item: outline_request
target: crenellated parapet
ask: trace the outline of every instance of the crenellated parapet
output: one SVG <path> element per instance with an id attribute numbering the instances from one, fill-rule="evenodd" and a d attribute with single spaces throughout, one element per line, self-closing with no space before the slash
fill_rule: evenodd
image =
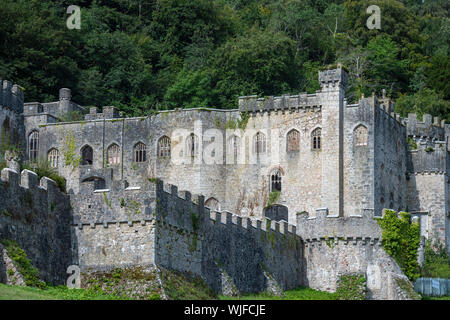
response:
<path id="1" fill-rule="evenodd" d="M 345 243 L 363 242 L 372 243 L 379 241 L 381 238 L 381 231 L 374 219 L 374 209 L 363 209 L 361 215 L 357 215 L 346 217 L 342 217 L 328 215 L 328 211 L 325 207 L 324 209 L 317 209 L 315 216 L 310 216 L 307 212 L 297 214 L 297 234 L 307 242 L 333 241 L 341 241 Z"/>
<path id="2" fill-rule="evenodd" d="M 291 95 L 287 94 L 280 96 L 270 96 L 263 98 L 259 98 L 256 96 L 243 96 L 239 97 L 239 111 L 252 113 L 259 112 L 274 112 L 278 111 L 285 112 L 298 112 L 303 109 L 317 108 L 321 108 L 321 103 L 318 95 L 314 94 L 301 93 L 297 95 Z"/>
<path id="3" fill-rule="evenodd" d="M 280 235 L 296 235 L 296 226 L 283 221 L 276 222 L 266 218 L 262 219 L 258 219 L 244 218 L 236 214 L 226 211 L 220 212 L 211 210 L 204 205 L 205 197 L 202 195 L 192 194 L 187 191 L 179 191 L 177 186 L 169 184 L 164 184 L 161 180 L 157 180 L 157 191 L 160 208 L 157 204 L 157 211 L 165 222 L 176 227 L 191 231 L 196 231 L 196 218 L 200 222 L 208 224 L 208 222 L 215 223 L 220 223 L 228 227 L 237 227 L 244 231 L 257 231 L 265 233 L 270 232 L 274 232 Z"/>
<path id="4" fill-rule="evenodd" d="M 112 106 L 103 106 L 102 108 L 102 112 L 98 113 L 97 107 L 92 107 L 89 109 L 89 113 L 84 116 L 85 120 L 91 120 L 108 119 L 112 119 L 123 118 L 124 116 L 123 112 L 119 112 L 116 107 Z"/>
<path id="5" fill-rule="evenodd" d="M 18 114 L 24 113 L 23 112 L 24 98 L 24 94 L 21 88 L 16 84 L 13 85 L 10 81 L 6 80 L 2 81 L 0 78 L 0 106 L 11 110 Z"/>
<path id="6" fill-rule="evenodd" d="M 445 141 L 445 120 L 441 120 L 438 116 L 433 118 L 430 114 L 423 114 L 423 121 L 419 121 L 417 115 L 413 113 L 409 113 L 407 119 L 405 119 L 406 124 L 407 128 L 407 135 L 411 137 L 420 138 L 425 138 L 433 140 Z"/>
<path id="7" fill-rule="evenodd" d="M 68 195 L 60 191 L 54 180 L 44 177 L 39 180 L 37 174 L 28 170 L 24 170 L 20 173 L 5 167 L 1 172 L 0 183 L 0 241 L 4 239 L 14 240 L 25 252 L 39 272 L 40 279 L 53 284 L 65 284 L 67 267 L 72 264 L 71 249 L 70 212 L 71 214 L 70 200 Z"/>
<path id="8" fill-rule="evenodd" d="M 409 173 L 418 174 L 430 174 L 432 173 L 443 174 L 447 173 L 447 145 L 446 141 L 434 141 L 424 138 L 416 139 L 412 147 L 410 144 L 410 156 L 407 162 L 407 169 Z"/>

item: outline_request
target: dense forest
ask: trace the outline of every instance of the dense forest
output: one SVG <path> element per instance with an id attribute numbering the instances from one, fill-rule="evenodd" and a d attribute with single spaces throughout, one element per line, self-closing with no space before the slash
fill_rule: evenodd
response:
<path id="1" fill-rule="evenodd" d="M 260 96 L 305 92 L 311 93 L 318 89 L 317 72 L 321 67 L 342 63 L 349 71 L 348 101 L 356 101 L 363 94 L 368 96 L 375 92 L 379 95 L 383 87 L 396 103 L 396 111 L 405 116 L 408 112 L 427 113 L 450 120 L 449 54 L 450 24 L 448 12 L 450 4 L 449 0 L 271 0 L 113 0 L 109 1 L 67 0 L 0 0 L 0 78 L 13 81 L 24 88 L 27 101 L 55 101 L 60 87 L 71 87 L 74 101 L 87 106 L 114 105 L 130 116 L 146 115 L 160 109 L 203 107 L 224 108 L 237 108 L 237 96 L 256 94 Z M 81 7 L 81 30 L 68 30 L 66 8 L 74 3 Z M 374 4 L 381 8 L 381 30 L 367 28 L 367 7 Z"/>

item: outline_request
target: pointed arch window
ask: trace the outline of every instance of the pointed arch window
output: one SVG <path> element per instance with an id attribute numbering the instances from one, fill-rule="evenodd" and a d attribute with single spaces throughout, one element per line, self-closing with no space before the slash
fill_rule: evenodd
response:
<path id="1" fill-rule="evenodd" d="M 276 169 L 272 171 L 270 175 L 270 191 L 272 192 L 276 191 L 281 192 L 281 177 L 282 175 L 280 170 L 278 169 Z"/>
<path id="2" fill-rule="evenodd" d="M 146 146 L 144 143 L 140 142 L 136 144 L 134 148 L 134 162 L 138 163 L 145 162 L 146 160 Z"/>
<path id="3" fill-rule="evenodd" d="M 315 150 L 320 150 L 322 145 L 321 136 L 321 128 L 318 128 L 314 130 L 311 135 L 312 141 L 312 149 Z"/>
<path id="4" fill-rule="evenodd" d="M 354 130 L 354 145 L 357 146 L 367 146 L 368 138 L 368 132 L 367 128 L 363 125 L 358 125 Z"/>
<path id="5" fill-rule="evenodd" d="M 257 154 L 264 154 L 266 151 L 266 136 L 262 132 L 258 132 L 254 137 L 254 144 L 253 142 L 254 148 L 254 152 Z"/>
<path id="6" fill-rule="evenodd" d="M 158 141 L 158 157 L 170 157 L 171 155 L 171 141 L 169 137 L 165 136 L 162 136 Z"/>
<path id="7" fill-rule="evenodd" d="M 93 149 L 88 144 L 81 149 L 81 165 L 92 165 L 93 163 Z"/>
<path id="8" fill-rule="evenodd" d="M 48 152 L 48 162 L 51 168 L 56 168 L 58 167 L 59 159 L 59 152 L 57 149 L 53 148 Z"/>
<path id="9" fill-rule="evenodd" d="M 234 161 L 237 161 L 237 158 L 239 153 L 240 143 L 240 139 L 238 136 L 234 135 L 232 135 L 229 139 L 229 147 L 230 153 L 232 152 L 234 159 Z"/>
<path id="10" fill-rule="evenodd" d="M 108 164 L 113 165 L 120 164 L 120 147 L 116 144 L 111 144 L 113 145 L 109 146 L 107 152 Z"/>
<path id="11" fill-rule="evenodd" d="M 294 152 L 299 151 L 300 147 L 300 132 L 295 129 L 293 129 L 287 133 L 287 152 Z"/>
<path id="12" fill-rule="evenodd" d="M 28 141 L 29 149 L 29 160 L 33 162 L 36 161 L 37 161 L 38 157 L 39 149 L 39 132 L 37 131 L 32 131 L 34 132 L 30 133 Z"/>
<path id="13" fill-rule="evenodd" d="M 207 207 L 214 211 L 220 211 L 220 204 L 218 200 L 213 197 L 212 197 L 207 200 L 206 199 L 205 206 Z"/>

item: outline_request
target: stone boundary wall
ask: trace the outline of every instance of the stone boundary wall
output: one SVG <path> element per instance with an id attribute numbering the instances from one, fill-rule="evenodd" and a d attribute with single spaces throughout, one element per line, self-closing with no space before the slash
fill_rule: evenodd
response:
<path id="1" fill-rule="evenodd" d="M 367 299 L 399 299 L 393 293 L 397 288 L 395 283 L 390 280 L 392 276 L 405 277 L 395 260 L 382 249 L 381 229 L 373 217 L 373 210 L 369 209 L 363 210 L 362 216 L 339 217 L 327 216 L 327 209 L 318 209 L 315 217 L 310 217 L 306 214 L 298 215 L 297 220 L 297 234 L 304 239 L 304 261 L 305 267 L 303 284 L 314 289 L 332 292 L 336 291 L 336 285 L 341 275 L 352 273 L 364 274 L 367 280 Z"/>
<path id="2" fill-rule="evenodd" d="M 179 271 L 192 273 L 200 276 L 216 291 L 228 294 L 266 291 L 276 292 L 294 288 L 302 284 L 302 240 L 296 234 L 296 227 L 285 222 L 273 222 L 268 219 L 260 220 L 246 219 L 228 212 L 215 212 L 204 206 L 204 196 L 192 194 L 186 191 L 178 191 L 177 186 L 165 184 L 160 180 L 156 181 L 156 199 L 150 204 L 152 215 L 139 218 L 127 219 L 84 221 L 72 225 L 73 240 L 72 244 L 74 259 L 83 271 L 93 271 L 140 265 L 147 266 L 154 264 Z M 113 206 L 113 211 L 118 209 Z"/>
<path id="3" fill-rule="evenodd" d="M 162 180 L 157 180 L 157 201 L 156 208 L 158 224 L 156 234 L 157 247 L 155 260 L 157 264 L 181 271 L 190 271 L 201 275 L 211 287 L 218 292 L 226 292 L 227 287 L 231 286 L 239 292 L 260 292 L 265 290 L 276 291 L 278 287 L 284 290 L 294 288 L 302 284 L 302 241 L 296 234 L 296 227 L 285 222 L 273 222 L 268 219 L 258 220 L 240 217 L 229 212 L 215 212 L 204 206 L 204 197 L 200 195 L 192 195 L 186 191 L 178 193 L 177 187 L 172 185 L 164 186 Z"/>
<path id="4" fill-rule="evenodd" d="M 67 267 L 71 264 L 70 231 L 70 205 L 69 196 L 61 192 L 54 181 L 46 177 L 39 180 L 37 174 L 28 170 L 23 170 L 20 175 L 12 169 L 6 168 L 1 171 L 0 188 L 0 239 L 10 239 L 16 241 L 20 247 L 24 250 L 34 266 L 39 269 L 41 280 L 55 284 L 65 284 Z"/>

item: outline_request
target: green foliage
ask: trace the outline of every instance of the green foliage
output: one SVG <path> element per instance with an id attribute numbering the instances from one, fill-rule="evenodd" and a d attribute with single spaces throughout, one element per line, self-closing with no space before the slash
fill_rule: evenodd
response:
<path id="1" fill-rule="evenodd" d="M 376 220 L 382 229 L 382 241 L 384 250 L 395 259 L 405 274 L 410 280 L 414 280 L 419 277 L 419 266 L 417 260 L 418 250 L 420 243 L 420 227 L 419 223 L 411 223 L 411 215 L 406 212 L 399 212 L 399 218 L 394 210 L 386 210 L 383 218 Z"/>
<path id="2" fill-rule="evenodd" d="M 199 230 L 200 222 L 200 217 L 199 213 L 198 213 L 191 211 L 191 217 L 192 227 L 195 233 L 196 232 Z"/>
<path id="3" fill-rule="evenodd" d="M 21 170 L 27 169 L 35 172 L 38 176 L 39 181 L 43 177 L 47 177 L 55 181 L 58 187 L 62 192 L 66 192 L 66 181 L 64 177 L 60 176 L 57 172 L 55 168 L 51 167 L 49 162 L 46 159 L 40 158 L 37 162 L 33 163 L 21 163 Z"/>
<path id="4" fill-rule="evenodd" d="M 218 108 L 236 108 L 237 96 L 255 94 L 262 96 L 318 90 L 317 71 L 320 66 L 343 64 L 349 68 L 349 84 L 346 95 L 350 103 L 384 87 L 394 99 L 400 99 L 401 115 L 408 112 L 427 113 L 449 120 L 448 103 L 450 97 L 448 41 L 450 34 L 448 26 L 448 4 L 444 1 L 358 0 L 332 1 L 253 0 L 249 1 L 234 0 L 214 1 L 209 0 L 111 1 L 88 1 L 83 5 L 82 30 L 69 30 L 65 25 L 65 0 L 53 1 L 3 0 L 0 35 L 0 74 L 26 88 L 26 100 L 46 102 L 57 100 L 59 87 L 72 88 L 73 100 L 83 105 L 114 105 L 129 116 L 140 116 L 171 108 L 213 107 Z M 377 4 L 382 12 L 381 30 L 366 28 L 367 6 Z M 83 120 L 77 115 L 67 114 L 62 121 Z"/>
<path id="5" fill-rule="evenodd" d="M 7 251 L 9 256 L 14 262 L 19 271 L 22 275 L 27 286 L 31 286 L 35 287 L 42 288 L 47 285 L 39 279 L 39 273 L 38 269 L 33 266 L 31 262 L 27 256 L 26 252 L 22 249 L 19 246 L 14 240 L 3 239 L 1 242 L 5 247 Z"/>
<path id="6" fill-rule="evenodd" d="M 238 128 L 242 130 L 245 130 L 246 127 L 249 119 L 250 119 L 250 113 L 246 112 L 242 112 L 241 115 L 241 119 L 238 119 L 237 122 Z"/>
<path id="7" fill-rule="evenodd" d="M 76 143 L 72 131 L 70 131 L 66 136 L 64 141 L 63 150 L 64 162 L 66 166 L 72 166 L 72 168 L 77 168 L 80 164 L 81 160 L 81 156 L 76 156 Z"/>
<path id="8" fill-rule="evenodd" d="M 339 300 L 365 300 L 366 296 L 366 278 L 360 274 L 354 275 L 344 275 L 340 276 L 337 283 L 337 287 L 336 294 Z"/>
<path id="9" fill-rule="evenodd" d="M 273 191 L 269 193 L 268 202 L 267 200 L 266 208 L 270 207 L 277 202 L 280 196 L 280 192 L 278 191 Z"/>
<path id="10" fill-rule="evenodd" d="M 47 286 L 44 288 L 13 286 L 8 286 L 0 283 L 0 300 L 115 300 L 124 299 L 123 297 L 119 297 L 115 295 L 110 295 L 102 293 L 101 291 L 89 289 L 68 289 L 67 286 Z"/>
<path id="11" fill-rule="evenodd" d="M 303 287 L 299 287 L 294 289 L 283 292 L 283 296 L 275 296 L 270 294 L 266 292 L 257 294 L 252 294 L 233 297 L 220 295 L 219 298 L 221 300 L 336 300 L 338 296 L 334 293 L 330 293 L 322 291 L 315 290 L 310 288 Z"/>
<path id="12" fill-rule="evenodd" d="M 417 150 L 417 144 L 414 138 L 410 137 L 407 137 L 407 142 L 409 145 L 411 150 Z"/>
<path id="13" fill-rule="evenodd" d="M 441 243 L 437 242 L 434 244 L 428 239 L 425 246 L 424 258 L 424 262 L 420 269 L 420 277 L 441 278 L 450 278 L 450 258 L 447 253 L 446 249 Z"/>
<path id="14" fill-rule="evenodd" d="M 427 152 L 433 152 L 434 150 L 434 148 L 430 147 L 428 147 L 424 150 Z"/>

